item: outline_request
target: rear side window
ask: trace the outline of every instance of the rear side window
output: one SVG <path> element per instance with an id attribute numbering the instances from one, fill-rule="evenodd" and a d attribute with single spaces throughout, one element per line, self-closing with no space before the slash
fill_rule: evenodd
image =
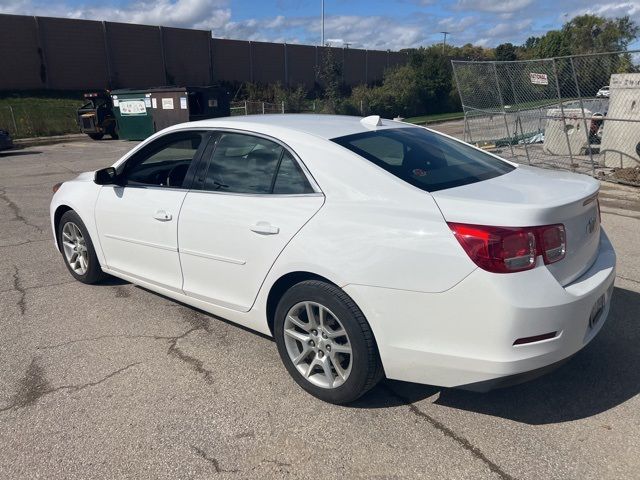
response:
<path id="1" fill-rule="evenodd" d="M 247 194 L 293 194 L 312 193 L 313 191 L 301 169 L 291 154 L 280 145 L 264 138 L 244 134 L 224 133 L 217 142 L 205 176 L 203 188 L 210 191 Z"/>
<path id="2" fill-rule="evenodd" d="M 410 184 L 429 192 L 465 185 L 496 177 L 512 171 L 515 167 L 492 156 L 467 145 L 421 128 L 399 128 L 375 131 L 335 138 L 334 142 L 354 152 Z"/>
<path id="3" fill-rule="evenodd" d="M 289 152 L 285 150 L 277 174 L 273 189 L 273 194 L 300 194 L 313 193 L 313 189 L 309 183 L 297 162 Z"/>

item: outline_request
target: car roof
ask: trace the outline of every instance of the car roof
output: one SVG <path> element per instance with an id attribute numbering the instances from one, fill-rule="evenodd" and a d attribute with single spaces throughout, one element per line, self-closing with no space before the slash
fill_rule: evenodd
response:
<path id="1" fill-rule="evenodd" d="M 292 131 L 309 134 L 327 139 L 365 132 L 395 128 L 416 128 L 412 124 L 386 119 L 381 119 L 376 126 L 377 117 L 360 117 L 340 115 L 316 114 L 267 114 L 263 115 L 248 115 L 202 120 L 179 125 L 183 128 L 188 125 L 192 127 L 219 128 L 234 128 L 265 133 L 272 132 L 274 129 Z"/>

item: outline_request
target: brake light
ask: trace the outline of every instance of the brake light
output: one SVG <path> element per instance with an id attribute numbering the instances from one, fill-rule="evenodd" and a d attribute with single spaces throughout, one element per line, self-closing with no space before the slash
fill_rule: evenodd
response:
<path id="1" fill-rule="evenodd" d="M 566 239 L 565 230 L 563 225 L 554 225 L 550 226 L 538 227 L 539 237 L 541 240 L 541 253 L 546 264 L 554 263 L 564 258 L 566 251 Z"/>
<path id="2" fill-rule="evenodd" d="M 503 227 L 448 223 L 458 241 L 474 263 L 485 270 L 496 273 L 509 273 L 527 270 L 534 268 L 536 257 L 542 254 L 545 264 L 555 263 L 565 257 L 566 249 L 566 239 L 564 226 L 559 224 L 539 227 Z"/>
<path id="3" fill-rule="evenodd" d="M 53 193 L 56 193 L 64 182 L 59 182 L 61 183 L 56 183 L 52 188 Z"/>

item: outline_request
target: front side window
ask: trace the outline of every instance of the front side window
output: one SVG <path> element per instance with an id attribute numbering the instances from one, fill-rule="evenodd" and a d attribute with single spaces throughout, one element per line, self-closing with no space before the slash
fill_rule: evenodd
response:
<path id="1" fill-rule="evenodd" d="M 350 135 L 331 139 L 336 143 L 354 152 L 410 184 L 429 192 L 465 185 L 496 177 L 512 171 L 515 167 L 490 155 L 463 143 L 421 128 L 395 128 Z"/>
<path id="2" fill-rule="evenodd" d="M 176 188 L 182 188 L 188 171 L 195 156 L 202 143 L 205 132 L 188 132 L 168 135 L 158 139 L 148 145 L 127 162 L 121 176 L 127 186 L 158 186 Z"/>
<path id="3" fill-rule="evenodd" d="M 210 191 L 247 194 L 277 194 L 312 193 L 312 189 L 292 155 L 279 144 L 263 138 L 245 134 L 229 133 L 223 133 L 217 142 L 206 173 L 203 188 Z"/>

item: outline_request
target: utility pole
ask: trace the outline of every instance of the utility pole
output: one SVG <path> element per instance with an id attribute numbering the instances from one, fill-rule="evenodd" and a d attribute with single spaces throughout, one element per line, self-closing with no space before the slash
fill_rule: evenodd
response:
<path id="1" fill-rule="evenodd" d="M 451 32 L 444 31 L 443 32 L 439 32 L 443 34 L 443 42 L 442 49 L 443 55 L 445 54 L 446 40 L 447 35 Z"/>
<path id="2" fill-rule="evenodd" d="M 321 0 L 321 46 L 324 46 L 324 0 Z"/>

